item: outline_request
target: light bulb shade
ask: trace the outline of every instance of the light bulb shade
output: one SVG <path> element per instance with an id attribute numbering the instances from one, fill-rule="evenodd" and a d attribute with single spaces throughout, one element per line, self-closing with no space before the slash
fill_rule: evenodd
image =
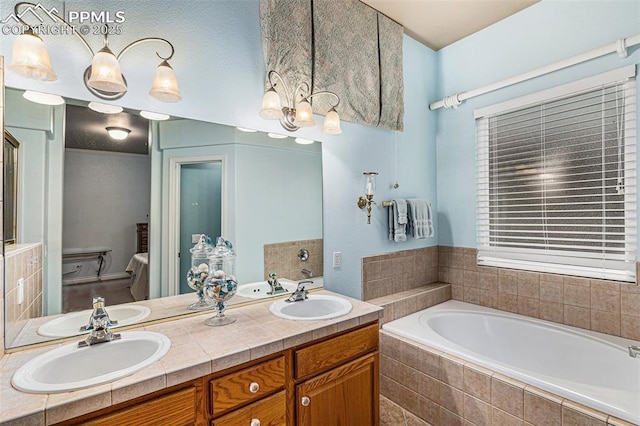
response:
<path id="1" fill-rule="evenodd" d="M 106 129 L 110 137 L 117 140 L 123 140 L 127 138 L 130 132 L 130 130 L 126 128 L 118 127 L 106 127 Z"/>
<path id="2" fill-rule="evenodd" d="M 266 91 L 263 97 L 261 110 L 260 110 L 259 114 L 261 118 L 271 120 L 282 119 L 284 116 L 280 97 L 273 87 L 272 87 Z"/>
<path id="3" fill-rule="evenodd" d="M 163 61 L 157 68 L 155 72 L 152 87 L 149 92 L 149 95 L 163 102 L 175 103 L 181 101 L 182 97 L 179 91 L 178 86 L 177 78 L 174 71 L 167 61 Z"/>
<path id="4" fill-rule="evenodd" d="M 91 73 L 87 83 L 90 87 L 99 91 L 114 93 L 125 93 L 128 89 L 123 79 L 118 61 L 113 53 L 106 46 L 99 50 L 95 55 L 92 61 L 91 69 Z"/>
<path id="5" fill-rule="evenodd" d="M 315 125 L 312 108 L 310 104 L 306 98 L 299 102 L 296 106 L 296 111 L 295 118 L 293 124 L 298 127 L 311 127 Z"/>
<path id="6" fill-rule="evenodd" d="M 51 66 L 49 55 L 45 45 L 40 37 L 32 33 L 23 33 L 16 38 L 13 45 L 12 58 L 11 62 L 7 67 L 12 71 L 24 77 L 31 79 L 45 81 L 52 81 L 58 79 Z"/>
<path id="7" fill-rule="evenodd" d="M 322 132 L 328 134 L 337 135 L 342 133 L 339 116 L 335 108 L 332 108 L 325 116 L 322 129 Z"/>
<path id="8" fill-rule="evenodd" d="M 375 194 L 375 177 L 376 177 L 378 173 L 376 172 L 366 172 L 364 173 L 363 173 L 365 177 L 365 195 L 366 195 L 371 199 L 372 199 L 374 194 Z"/>

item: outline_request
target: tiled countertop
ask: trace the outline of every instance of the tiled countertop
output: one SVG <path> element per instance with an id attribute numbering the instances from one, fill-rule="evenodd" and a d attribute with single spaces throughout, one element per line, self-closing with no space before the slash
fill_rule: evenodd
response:
<path id="1" fill-rule="evenodd" d="M 330 320 L 308 321 L 292 321 L 281 319 L 269 313 L 268 307 L 273 303 L 273 299 L 254 304 L 226 309 L 225 314 L 238 318 L 235 323 L 221 327 L 206 327 L 203 322 L 214 314 L 210 312 L 158 324 L 143 326 L 136 329 L 161 332 L 172 340 L 171 350 L 160 360 L 149 367 L 130 376 L 114 382 L 78 391 L 56 394 L 30 394 L 17 391 L 10 384 L 11 377 L 20 366 L 40 353 L 50 350 L 56 345 L 9 354 L 0 359 L 0 423 L 20 425 L 49 425 L 97 410 L 253 360 L 341 331 L 374 321 L 382 316 L 382 308 L 337 294 L 353 303 L 353 310 L 347 315 Z M 324 290 L 319 294 L 335 294 Z"/>

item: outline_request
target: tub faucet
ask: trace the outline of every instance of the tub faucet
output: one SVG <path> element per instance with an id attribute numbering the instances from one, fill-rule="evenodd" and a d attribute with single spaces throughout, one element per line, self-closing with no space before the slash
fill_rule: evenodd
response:
<path id="1" fill-rule="evenodd" d="M 312 278 L 313 276 L 313 272 L 311 270 L 307 269 L 302 269 L 301 272 L 306 278 Z"/>
<path id="2" fill-rule="evenodd" d="M 270 295 L 275 295 L 277 294 L 286 292 L 286 291 L 278 281 L 276 272 L 270 272 L 268 276 L 270 278 L 266 281 L 270 287 L 271 291 L 267 293 Z"/>
<path id="3" fill-rule="evenodd" d="M 104 298 L 99 296 L 93 296 L 93 311 L 90 317 L 87 325 L 80 328 L 80 332 L 87 331 L 91 331 L 91 334 L 84 340 L 78 343 L 78 347 L 85 347 L 95 344 L 108 342 L 114 340 L 120 339 L 121 335 L 112 333 L 109 329 L 112 325 L 117 325 L 117 321 L 112 321 L 109 316 L 105 308 Z"/>
<path id="4" fill-rule="evenodd" d="M 628 348 L 629 352 L 629 356 L 636 358 L 639 356 L 640 356 L 640 346 L 638 345 L 630 345 Z"/>

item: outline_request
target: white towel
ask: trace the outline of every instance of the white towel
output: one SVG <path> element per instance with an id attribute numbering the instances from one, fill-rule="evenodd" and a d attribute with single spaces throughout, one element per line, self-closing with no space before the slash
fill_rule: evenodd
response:
<path id="1" fill-rule="evenodd" d="M 393 200 L 392 204 L 389 208 L 389 214 L 388 218 L 389 228 L 389 241 L 399 242 L 406 241 L 407 237 L 406 232 L 406 228 L 408 220 L 405 200 Z M 400 223 L 402 219 L 404 223 Z"/>
<path id="2" fill-rule="evenodd" d="M 434 236 L 434 232 L 431 208 L 430 204 L 426 200 L 418 199 L 407 200 L 408 219 L 408 229 L 407 233 L 414 238 L 420 239 Z"/>

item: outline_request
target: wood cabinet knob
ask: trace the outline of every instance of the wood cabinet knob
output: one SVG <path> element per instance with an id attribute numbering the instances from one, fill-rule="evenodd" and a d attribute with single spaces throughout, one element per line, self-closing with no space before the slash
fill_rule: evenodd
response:
<path id="1" fill-rule="evenodd" d="M 302 406 L 309 406 L 310 402 L 310 398 L 306 396 L 304 396 L 301 398 L 301 402 Z"/>
<path id="2" fill-rule="evenodd" d="M 260 426 L 261 424 L 260 420 L 256 418 L 255 418 L 251 420 L 250 426 Z"/>
<path id="3" fill-rule="evenodd" d="M 257 393 L 259 390 L 259 384 L 255 382 L 252 382 L 249 386 L 249 391 L 252 393 Z M 253 423 L 252 426 L 254 426 Z"/>

